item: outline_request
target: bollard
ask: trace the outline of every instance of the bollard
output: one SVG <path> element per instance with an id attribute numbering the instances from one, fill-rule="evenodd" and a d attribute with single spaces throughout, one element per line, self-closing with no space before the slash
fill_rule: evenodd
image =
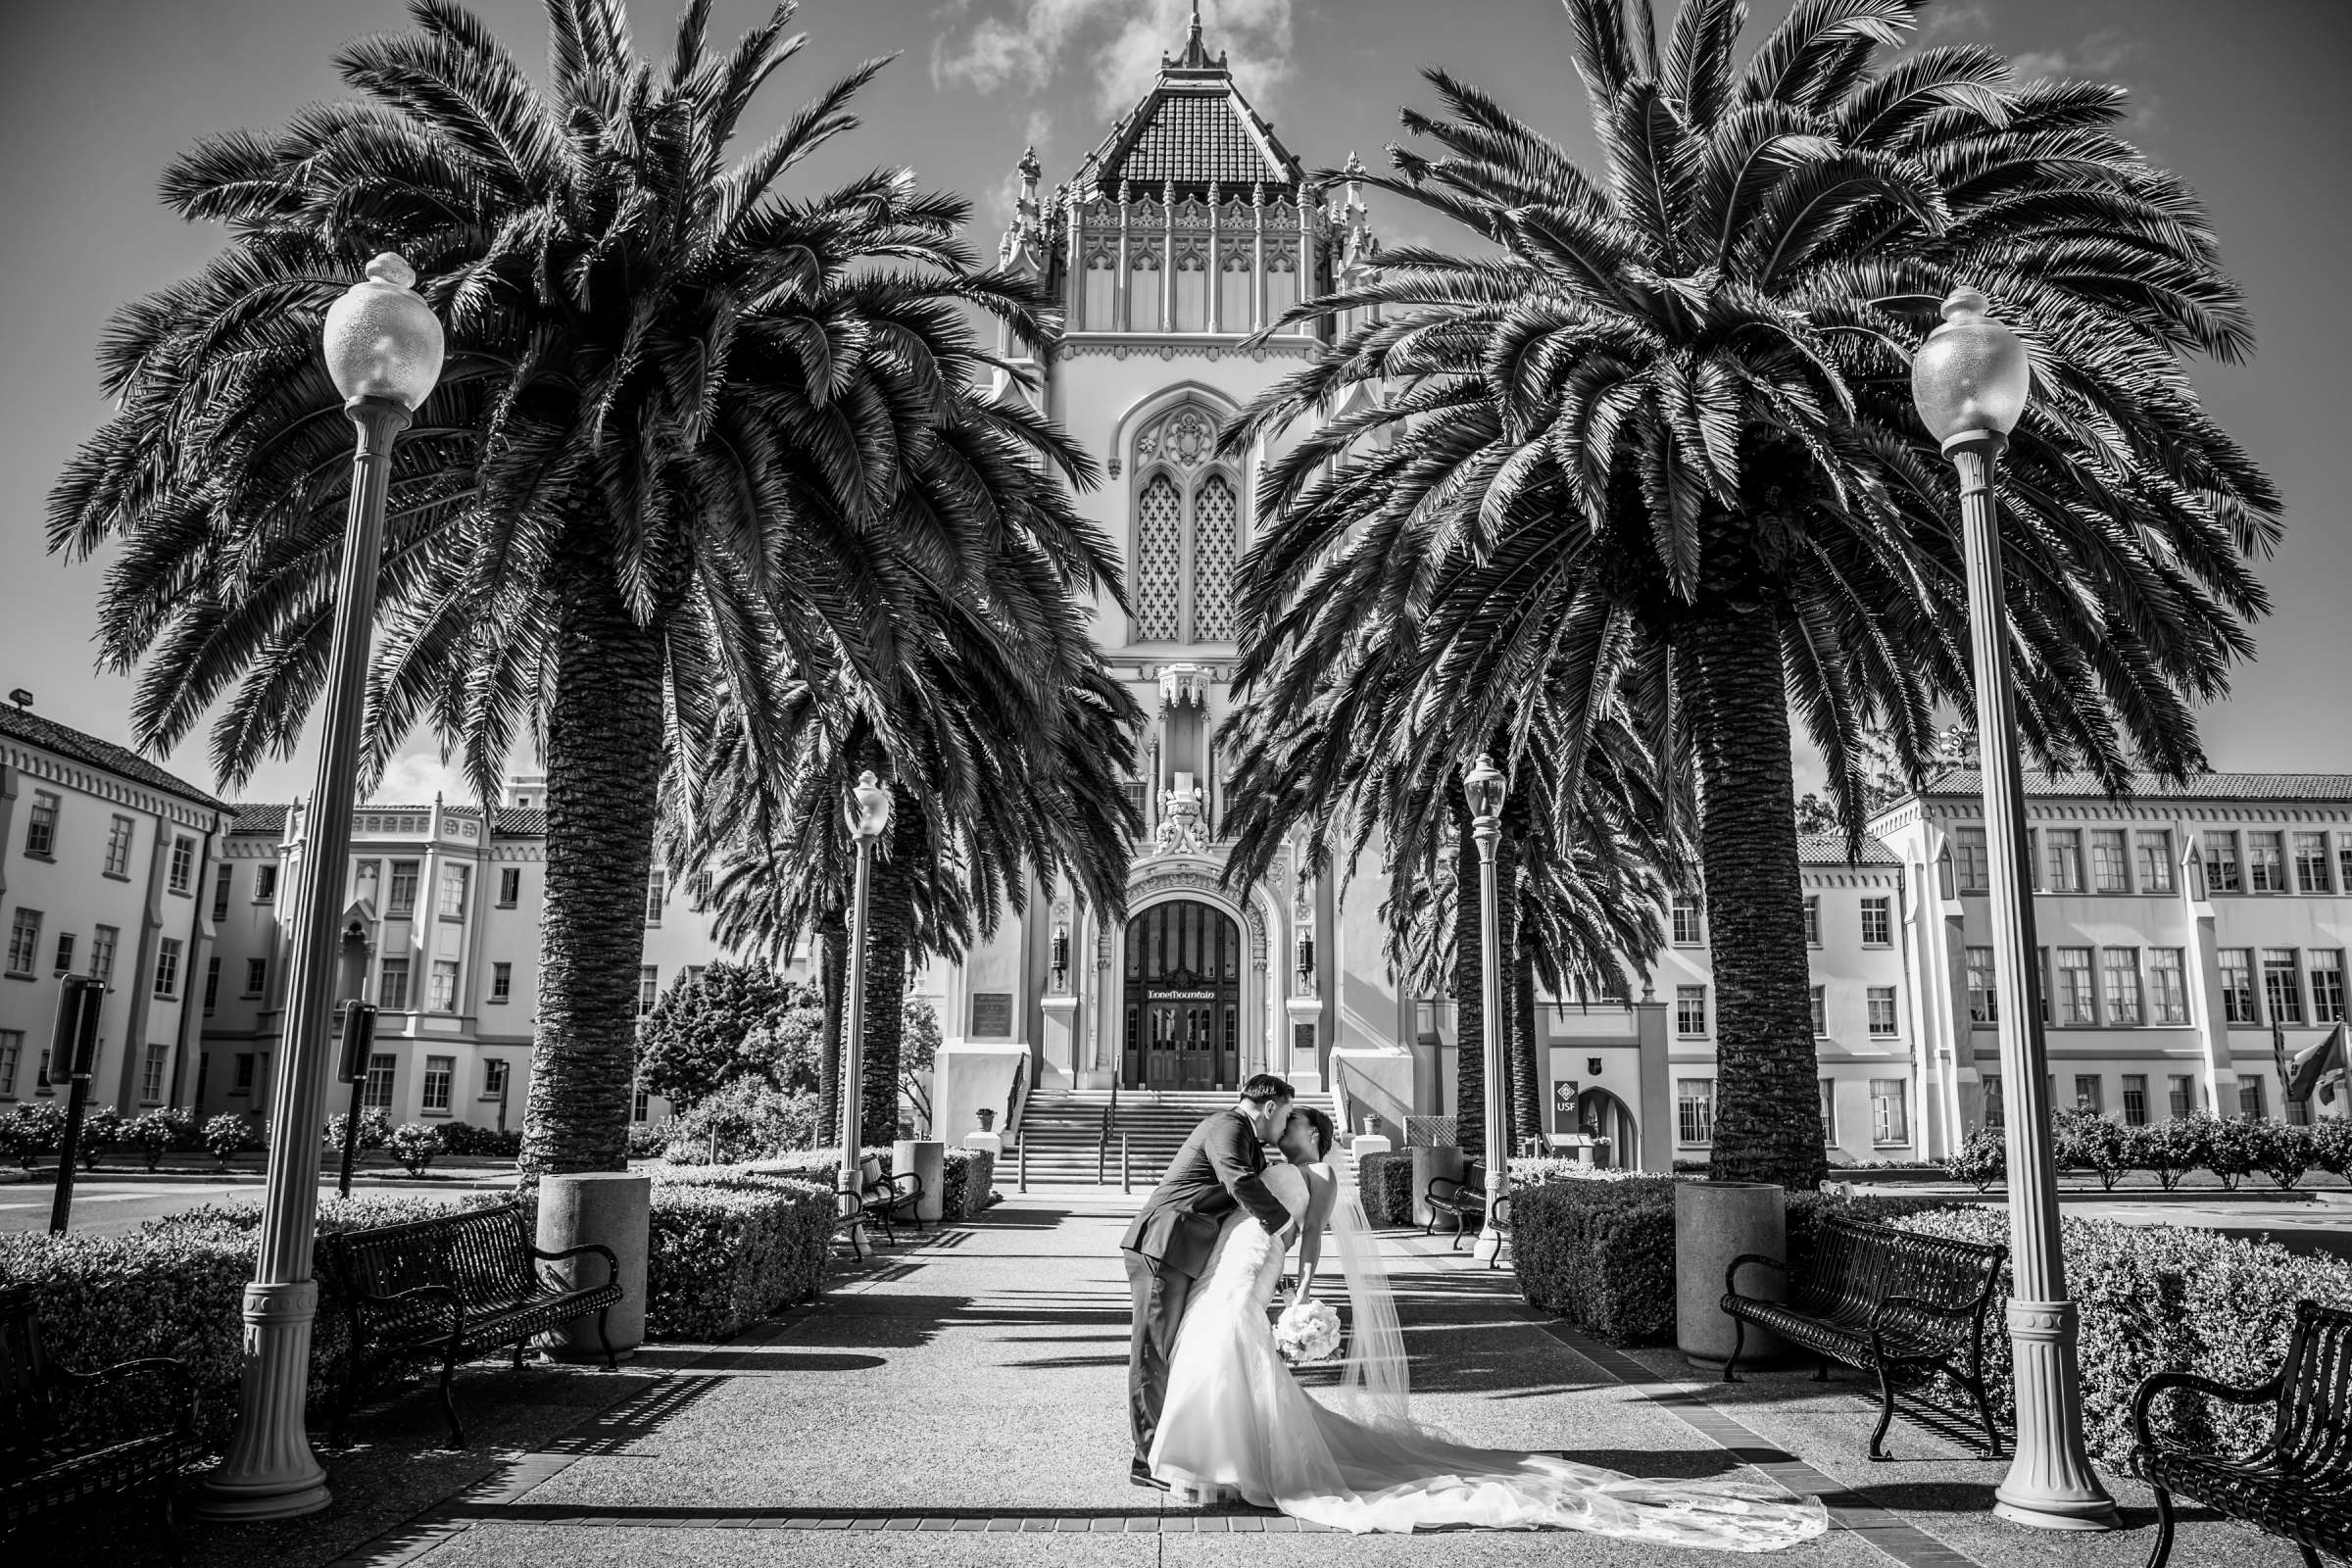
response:
<path id="1" fill-rule="evenodd" d="M 1018 1191 L 1024 1194 L 1028 1192 L 1028 1182 L 1025 1133 L 1016 1141 L 1016 1152 Z"/>
<path id="2" fill-rule="evenodd" d="M 1124 1194 L 1132 1194 L 1130 1150 L 1128 1134 L 1121 1134 L 1122 1157 L 1122 1190 Z"/>

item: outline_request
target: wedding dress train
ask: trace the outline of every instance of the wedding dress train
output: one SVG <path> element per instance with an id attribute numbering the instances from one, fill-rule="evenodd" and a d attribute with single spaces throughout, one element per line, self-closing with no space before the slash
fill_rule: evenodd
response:
<path id="1" fill-rule="evenodd" d="M 1824 1534 L 1828 1515 L 1818 1499 L 1792 1499 L 1776 1489 L 1725 1483 L 1658 1483 L 1546 1455 L 1471 1447 L 1412 1421 L 1403 1410 L 1400 1340 L 1389 1398 L 1366 1400 L 1356 1376 L 1357 1410 L 1329 1408 L 1296 1379 L 1275 1350 L 1268 1308 L 1285 1257 L 1263 1226 L 1245 1213 L 1229 1222 L 1188 1307 L 1171 1360 L 1166 1396 L 1150 1463 L 1155 1475 L 1187 1493 L 1235 1493 L 1252 1503 L 1348 1532 L 1404 1532 L 1433 1527 L 1555 1528 L 1722 1550 L 1764 1552 Z M 1348 1268 L 1357 1337 L 1364 1335 L 1367 1317 L 1389 1310 L 1385 1280 L 1363 1280 L 1353 1262 Z M 1267 1185 L 1294 1214 L 1305 1213 L 1308 1187 L 1298 1167 L 1278 1164 L 1265 1174 Z"/>

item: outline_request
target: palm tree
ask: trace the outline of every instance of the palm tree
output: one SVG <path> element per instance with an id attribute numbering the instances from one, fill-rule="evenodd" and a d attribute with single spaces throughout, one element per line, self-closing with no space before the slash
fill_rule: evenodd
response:
<path id="1" fill-rule="evenodd" d="M 708 0 L 688 0 L 665 68 L 637 58 L 621 0 L 550 0 L 550 81 L 537 86 L 479 20 L 446 0 L 413 0 L 414 32 L 354 42 L 336 62 L 359 100 L 306 108 L 275 133 L 210 137 L 171 166 L 163 194 L 184 218 L 228 225 L 229 247 L 198 275 L 120 312 L 102 351 L 107 384 L 122 411 L 84 445 L 51 498 L 50 547 L 78 557 L 118 544 L 102 606 L 106 661 L 140 673 L 133 720 L 142 746 L 168 750 L 218 701 L 212 758 L 230 786 L 296 743 L 322 677 L 350 441 L 316 348 L 322 312 L 374 251 L 411 257 L 448 332 L 447 367 L 396 456 L 369 718 L 371 767 L 426 722 L 488 800 L 524 726 L 538 732 L 549 784 L 548 880 L 524 1172 L 616 1168 L 624 1158 L 642 907 L 665 755 L 694 756 L 727 695 L 758 753 L 777 758 L 787 720 L 768 701 L 793 674 L 847 682 L 885 736 L 905 642 L 925 634 L 920 608 L 985 579 L 996 556 L 1079 578 L 1103 552 L 1064 509 L 996 510 L 991 475 L 1019 466 L 1092 482 L 1092 465 L 1032 414 L 974 394 L 999 368 L 967 319 L 983 310 L 1037 342 L 1054 323 L 1032 285 L 978 265 L 958 237 L 967 204 L 882 170 L 830 191 L 787 194 L 785 176 L 858 122 L 846 107 L 881 62 L 835 80 L 731 164 L 726 156 L 760 87 L 802 47 L 783 4 L 729 50 L 707 47 Z"/>
<path id="2" fill-rule="evenodd" d="M 1711 1164 L 1718 1177 L 1814 1185 L 1821 1172 L 1790 760 L 1792 707 L 1829 764 L 1831 793 L 1851 842 L 1862 835 L 1865 728 L 1883 730 L 1914 784 L 1933 744 L 1936 703 L 1971 703 L 1955 481 L 1910 410 L 1907 362 L 1939 298 L 1960 282 L 1983 289 L 2033 348 L 2038 397 L 2011 443 L 2001 497 L 2021 730 L 2040 760 L 2087 767 L 2120 791 L 2134 764 L 2176 775 L 2201 762 L 2192 707 L 2219 694 L 2267 602 L 2246 562 L 2278 538 L 2279 500 L 2262 472 L 2199 406 L 2184 362 L 2193 353 L 2233 361 L 2251 349 L 2246 314 L 2192 192 L 2116 136 L 2122 91 L 2076 80 L 2015 85 L 2002 56 L 1968 44 L 1899 54 L 1922 0 L 1798 0 L 1741 61 L 1740 0 L 1687 0 L 1662 46 L 1645 0 L 1566 0 L 1603 166 L 1592 172 L 1481 91 L 1432 71 L 1446 113 L 1403 117 L 1436 155 L 1392 149 L 1396 174 L 1366 181 L 1467 230 L 1488 249 L 1464 257 L 1413 246 L 1374 256 L 1362 283 L 1298 307 L 1294 318 L 1360 317 L 1318 361 L 1270 390 L 1225 436 L 1239 445 L 1310 414 L 1327 416 L 1264 474 L 1260 533 L 1244 570 L 1247 616 L 1262 646 L 1308 636 L 1313 620 L 1391 605 L 1417 644 L 1396 699 L 1523 738 L 1549 692 L 1567 734 L 1621 708 L 1645 728 L 1668 691 L 1685 711 L 1695 779 L 1700 871 L 1712 913 L 1719 1110 Z M 1352 598 L 1300 609 L 1340 583 Z"/>

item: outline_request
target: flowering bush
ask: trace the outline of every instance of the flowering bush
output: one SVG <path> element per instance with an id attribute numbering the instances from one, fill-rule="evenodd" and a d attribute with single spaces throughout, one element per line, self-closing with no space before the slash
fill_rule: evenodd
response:
<path id="1" fill-rule="evenodd" d="M 521 1138 L 519 1128 L 502 1132 L 493 1128 L 477 1127 L 466 1121 L 456 1120 L 438 1125 L 444 1152 L 452 1156 L 472 1157 L 513 1158 L 520 1153 Z"/>
<path id="2" fill-rule="evenodd" d="M 389 1145 L 392 1154 L 413 1177 L 422 1175 L 434 1157 L 443 1152 L 444 1147 L 439 1130 L 417 1124 L 402 1124 L 391 1134 Z"/>
<path id="3" fill-rule="evenodd" d="M 806 1147 L 814 1135 L 816 1097 L 805 1091 L 781 1092 L 758 1074 L 746 1074 L 732 1079 L 669 1122 L 663 1157 L 674 1164 L 732 1163 L 773 1155 L 781 1151 Z"/>
<path id="4" fill-rule="evenodd" d="M 362 1152 L 385 1149 L 391 1141 L 393 1130 L 387 1112 L 379 1107 L 368 1107 L 362 1111 L 358 1127 L 357 1148 Z M 322 1133 L 322 1142 L 329 1152 L 339 1153 L 351 1125 L 348 1112 L 337 1112 L 329 1116 Z"/>
<path id="5" fill-rule="evenodd" d="M 2131 1167 L 2129 1143 L 2120 1124 L 2085 1108 L 2061 1108 L 2052 1115 L 2054 1155 L 2059 1169 L 2088 1169 L 2097 1174 L 2104 1189 L 2111 1190 Z"/>
<path id="6" fill-rule="evenodd" d="M 37 1100 L 17 1105 L 10 1113 L 0 1116 L 0 1157 L 16 1158 L 24 1169 L 31 1169 L 39 1155 L 56 1152 L 61 1145 L 65 1120 L 64 1110 L 51 1100 Z"/>
<path id="7" fill-rule="evenodd" d="M 2264 1126 L 2246 1117 L 2217 1121 L 2198 1112 L 2194 1118 L 2205 1123 L 2199 1129 L 2204 1144 L 2202 1165 L 2220 1178 L 2225 1188 L 2234 1190 L 2239 1180 L 2262 1167 L 2265 1140 Z"/>
<path id="8" fill-rule="evenodd" d="M 2292 1189 L 2319 1160 L 2320 1143 L 2317 1128 L 2278 1122 L 2256 1123 L 2256 1159 L 2259 1166 L 2282 1191 Z"/>
<path id="9" fill-rule="evenodd" d="M 213 1153 L 223 1169 L 234 1154 L 249 1147 L 252 1137 L 246 1117 L 235 1113 L 220 1113 L 206 1121 L 201 1134 L 204 1147 Z"/>
<path id="10" fill-rule="evenodd" d="M 132 1119 L 122 1128 L 122 1141 L 144 1155 L 147 1170 L 157 1170 L 163 1156 L 180 1144 L 182 1133 L 179 1121 L 193 1122 L 192 1114 L 181 1110 L 153 1110 Z"/>
<path id="11" fill-rule="evenodd" d="M 80 1131 L 75 1157 L 84 1171 L 98 1170 L 100 1158 L 122 1139 L 125 1119 L 113 1106 L 99 1106 L 86 1109 Z"/>
<path id="12" fill-rule="evenodd" d="M 2205 1165 L 2211 1153 L 2210 1119 L 2190 1118 L 2126 1129 L 2127 1147 L 2132 1165 L 2155 1174 L 2163 1190 L 2174 1190 L 2187 1172 Z"/>
<path id="13" fill-rule="evenodd" d="M 1981 1127 L 1972 1130 L 1962 1148 L 1945 1162 L 1945 1169 L 1955 1180 L 1968 1182 L 1981 1194 L 2005 1178 L 2005 1136 L 2000 1128 Z"/>

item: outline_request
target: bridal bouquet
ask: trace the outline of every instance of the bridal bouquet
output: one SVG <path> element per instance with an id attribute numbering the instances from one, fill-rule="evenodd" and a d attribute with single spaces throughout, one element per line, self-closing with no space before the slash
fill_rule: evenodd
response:
<path id="1" fill-rule="evenodd" d="M 1293 1302 L 1278 1318 L 1273 1332 L 1277 1350 L 1287 1362 L 1298 1364 L 1326 1360 L 1338 1353 L 1342 1340 L 1341 1324 L 1337 1313 L 1330 1305 L 1318 1299 L 1309 1298 Z"/>

